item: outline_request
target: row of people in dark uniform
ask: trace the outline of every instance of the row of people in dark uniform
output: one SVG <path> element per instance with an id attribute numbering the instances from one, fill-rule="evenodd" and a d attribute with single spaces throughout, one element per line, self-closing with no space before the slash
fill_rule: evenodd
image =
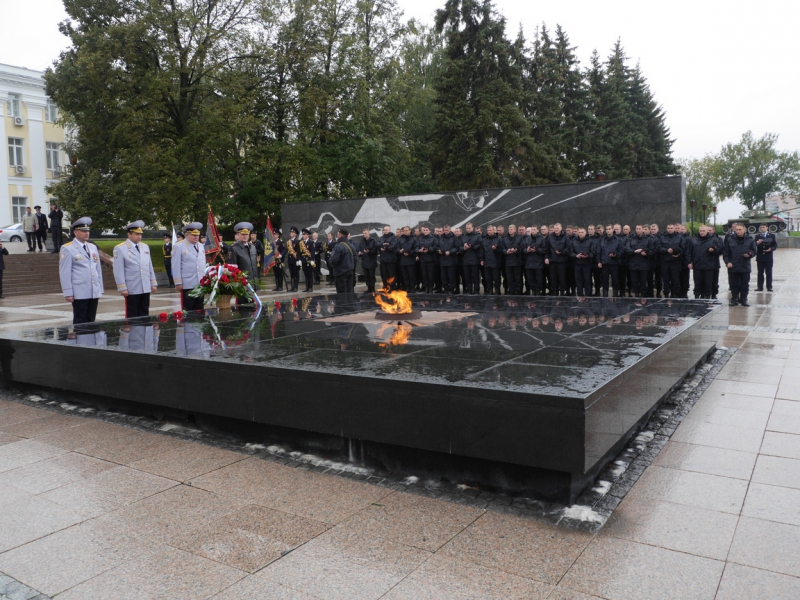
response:
<path id="1" fill-rule="evenodd" d="M 744 273 L 750 273 L 750 259 L 755 257 L 759 266 L 758 290 L 772 290 L 772 253 L 777 247 L 776 237 L 763 226 L 755 241 L 742 227 L 733 226 L 725 241 L 716 235 L 712 227 L 703 225 L 693 237 L 681 223 L 669 224 L 662 232 L 657 224 L 639 224 L 632 230 L 628 225 L 550 226 L 487 226 L 485 233 L 468 222 L 463 231 L 459 228 L 422 226 L 412 231 L 409 226 L 392 231 L 387 225 L 376 239 L 366 228 L 359 240 L 349 243 L 361 265 L 368 292 L 375 292 L 377 270 L 384 284 L 410 292 L 479 294 L 482 285 L 485 294 L 508 294 L 517 295 L 655 297 L 688 298 L 692 272 L 695 298 L 717 298 L 719 287 L 720 259 L 724 259 L 736 303 L 746 304 L 749 279 L 743 283 Z M 279 254 L 287 253 L 291 282 L 288 291 L 297 291 L 300 269 L 304 272 L 307 292 L 313 291 L 314 271 L 323 255 L 329 258 L 339 240 L 317 241 L 306 228 L 298 238 L 298 229 L 293 226 L 288 242 L 277 241 Z M 277 292 L 283 288 L 280 270 L 276 268 Z M 753 252 L 739 251 L 753 242 Z"/>

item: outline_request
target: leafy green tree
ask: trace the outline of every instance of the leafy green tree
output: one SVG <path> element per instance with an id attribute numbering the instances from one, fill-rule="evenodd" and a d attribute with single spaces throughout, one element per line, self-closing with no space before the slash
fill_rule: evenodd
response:
<path id="1" fill-rule="evenodd" d="M 713 178 L 713 186 L 719 198 L 737 197 L 748 209 L 754 209 L 760 204 L 765 208 L 766 195 L 770 193 L 793 194 L 800 194 L 800 155 L 797 151 L 791 152 L 782 152 L 776 149 L 778 134 L 767 133 L 757 140 L 750 130 L 744 134 L 737 144 L 727 143 L 716 157 L 716 167 Z"/>
<path id="2" fill-rule="evenodd" d="M 686 177 L 687 221 L 690 214 L 689 210 L 691 201 L 695 201 L 695 221 L 702 221 L 702 205 L 707 204 L 706 218 L 712 214 L 711 207 L 717 205 L 719 200 L 714 196 L 713 180 L 717 166 L 716 159 L 712 156 L 708 155 L 700 159 L 687 159 L 678 161 L 680 172 Z"/>

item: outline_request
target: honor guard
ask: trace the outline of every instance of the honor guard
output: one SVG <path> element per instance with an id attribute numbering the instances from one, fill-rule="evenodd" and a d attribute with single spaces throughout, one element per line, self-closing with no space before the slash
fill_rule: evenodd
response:
<path id="1" fill-rule="evenodd" d="M 193 222 L 183 227 L 185 239 L 175 244 L 173 248 L 172 259 L 173 275 L 176 287 L 181 293 L 183 308 L 188 311 L 202 310 L 204 305 L 204 297 L 192 297 L 187 294 L 197 285 L 205 274 L 206 264 L 205 252 L 199 241 L 202 224 L 198 222 Z"/>
<path id="2" fill-rule="evenodd" d="M 73 324 L 91 323 L 95 321 L 98 302 L 104 291 L 103 280 L 98 248 L 93 244 L 89 242 L 90 230 L 92 219 L 84 216 L 73 223 L 74 235 L 74 241 L 61 246 L 60 253 L 59 272 L 61 285 L 65 299 L 72 304 L 73 312 Z"/>
<path id="3" fill-rule="evenodd" d="M 297 292 L 299 283 L 299 272 L 302 265 L 300 258 L 300 243 L 297 237 L 299 233 L 297 227 L 293 226 L 290 229 L 290 239 L 286 242 L 287 256 L 287 262 L 290 274 L 290 286 L 288 291 L 293 292 Z"/>
<path id="4" fill-rule="evenodd" d="M 172 261 L 171 257 L 172 253 L 172 237 L 168 234 L 164 234 L 164 243 L 162 248 L 164 257 L 164 263 L 169 282 L 169 288 L 173 288 L 175 287 L 172 270 Z"/>
<path id="5" fill-rule="evenodd" d="M 250 234 L 253 229 L 253 225 L 248 222 L 239 222 L 234 227 L 237 241 L 228 248 L 227 257 L 227 263 L 236 265 L 239 269 L 245 273 L 249 283 L 255 288 L 257 287 L 258 269 L 258 258 L 256 246 L 250 242 Z"/>
<path id="6" fill-rule="evenodd" d="M 305 292 L 313 292 L 314 276 L 314 269 L 316 265 L 316 246 L 310 238 L 310 231 L 304 227 L 301 232 L 303 237 L 299 242 L 301 264 L 306 284 Z"/>
<path id="7" fill-rule="evenodd" d="M 157 284 L 149 247 L 141 242 L 144 224 L 140 219 L 128 224 L 124 228 L 127 233 L 128 239 L 114 248 L 113 255 L 113 273 L 118 290 L 125 300 L 125 318 L 131 318 L 149 316 L 150 294 L 156 292 Z"/>
<path id="8" fill-rule="evenodd" d="M 280 230 L 275 230 L 275 263 L 273 269 L 276 282 L 276 288 L 272 291 L 283 291 L 284 273 L 283 269 L 284 259 L 286 252 L 286 245 L 282 239 Z"/>

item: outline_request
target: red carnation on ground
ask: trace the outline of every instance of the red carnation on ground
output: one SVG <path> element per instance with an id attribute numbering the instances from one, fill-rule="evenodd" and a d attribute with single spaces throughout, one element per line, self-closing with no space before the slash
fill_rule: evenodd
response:
<path id="1" fill-rule="evenodd" d="M 159 321 L 163 322 L 167 322 L 168 318 L 168 314 L 165 312 L 163 312 L 158 315 L 158 317 Z"/>
<path id="2" fill-rule="evenodd" d="M 177 320 L 175 321 L 182 321 L 184 318 L 184 313 L 181 311 L 177 311 L 173 313 L 173 317 Z"/>

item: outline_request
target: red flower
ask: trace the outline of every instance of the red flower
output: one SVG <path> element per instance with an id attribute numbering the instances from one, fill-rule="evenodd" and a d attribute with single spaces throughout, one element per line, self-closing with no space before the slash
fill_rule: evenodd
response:
<path id="1" fill-rule="evenodd" d="M 175 321 L 181 321 L 184 319 L 184 315 L 182 311 L 177 311 L 173 313 L 173 317 L 177 320 Z"/>
<path id="2" fill-rule="evenodd" d="M 297 298 L 293 298 L 292 301 L 293 308 L 294 307 L 298 306 L 297 305 Z"/>
<path id="3" fill-rule="evenodd" d="M 230 283 L 230 281 L 227 275 L 223 275 L 221 278 L 221 282 L 226 284 Z"/>
<path id="4" fill-rule="evenodd" d="M 167 322 L 168 318 L 168 314 L 165 312 L 163 312 L 158 315 L 158 317 L 159 321 L 163 322 Z"/>
<path id="5" fill-rule="evenodd" d="M 275 304 L 275 308 L 276 310 L 280 310 L 281 306 L 280 302 L 276 301 Z"/>

